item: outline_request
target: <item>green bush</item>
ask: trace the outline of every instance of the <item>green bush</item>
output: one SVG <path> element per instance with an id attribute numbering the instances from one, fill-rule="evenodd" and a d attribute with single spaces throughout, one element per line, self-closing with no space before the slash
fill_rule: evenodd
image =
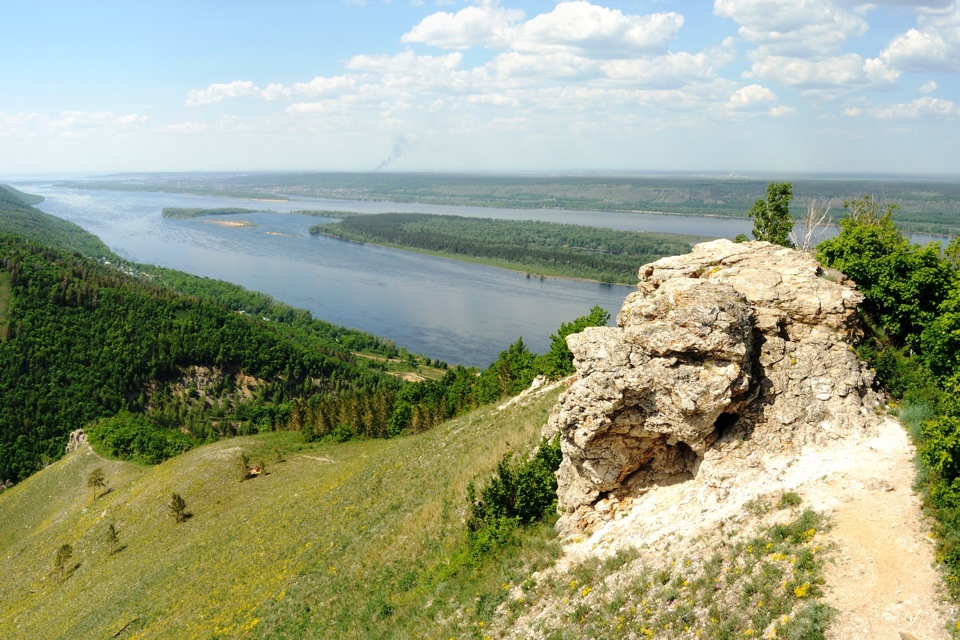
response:
<path id="1" fill-rule="evenodd" d="M 156 464 L 187 451 L 193 446 L 193 442 L 181 432 L 156 426 L 142 416 L 123 411 L 110 418 L 100 419 L 94 423 L 88 434 L 89 438 L 102 452 L 118 458 L 136 461 L 147 464 Z"/>
<path id="2" fill-rule="evenodd" d="M 555 474 L 562 458 L 558 437 L 552 441 L 543 440 L 534 457 L 526 462 L 515 462 L 510 453 L 499 462 L 496 475 L 479 492 L 472 483 L 468 487 L 468 499 L 470 507 L 470 515 L 467 521 L 468 542 L 474 559 L 479 561 L 501 548 L 511 546 L 518 540 L 517 529 L 545 519 L 555 514 L 557 482 Z"/>

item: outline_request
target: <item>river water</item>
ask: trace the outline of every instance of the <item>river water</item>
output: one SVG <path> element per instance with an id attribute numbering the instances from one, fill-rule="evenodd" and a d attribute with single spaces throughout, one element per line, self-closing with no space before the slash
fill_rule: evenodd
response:
<path id="1" fill-rule="evenodd" d="M 38 207 L 45 212 L 70 221 L 96 235 L 116 253 L 129 260 L 177 269 L 196 275 L 229 281 L 267 294 L 290 305 L 309 310 L 315 317 L 389 338 L 401 346 L 453 364 L 486 367 L 518 336 L 534 351 L 542 354 L 549 346 L 549 336 L 564 322 L 587 313 L 593 305 L 600 305 L 615 316 L 632 287 L 559 279 L 528 278 L 526 274 L 370 245 L 362 245 L 308 234 L 308 227 L 325 219 L 287 213 L 299 209 L 364 212 L 418 212 L 507 219 L 532 219 L 632 230 L 684 233 L 727 238 L 750 233 L 751 220 L 691 216 L 558 210 L 523 210 L 305 198 L 281 202 L 164 193 L 74 189 L 49 182 L 15 183 L 15 187 L 47 198 Z M 254 223 L 252 227 L 232 227 L 215 223 L 213 218 L 182 220 L 161 217 L 163 207 L 206 208 L 228 206 L 273 211 L 216 218 Z"/>
<path id="2" fill-rule="evenodd" d="M 600 305 L 615 316 L 631 287 L 558 279 L 527 278 L 526 274 L 370 245 L 362 245 L 308 234 L 308 227 L 324 219 L 285 213 L 260 213 L 226 216 L 218 219 L 252 222 L 255 226 L 239 228 L 215 224 L 210 217 L 182 221 L 161 216 L 162 207 L 222 207 L 267 208 L 280 212 L 304 209 L 383 211 L 436 209 L 384 203 L 302 200 L 287 202 L 264 202 L 178 194 L 85 190 L 35 183 L 16 186 L 47 198 L 37 208 L 74 223 L 96 235 L 116 253 L 129 260 L 178 269 L 192 274 L 225 280 L 266 293 L 283 302 L 309 310 L 315 317 L 389 338 L 405 348 L 454 364 L 485 367 L 518 336 L 535 352 L 542 353 L 549 348 L 549 337 L 562 323 L 589 312 L 592 305 Z M 454 207 L 443 207 L 445 213 L 465 213 Z M 483 210 L 487 217 L 500 217 L 498 212 Z"/>

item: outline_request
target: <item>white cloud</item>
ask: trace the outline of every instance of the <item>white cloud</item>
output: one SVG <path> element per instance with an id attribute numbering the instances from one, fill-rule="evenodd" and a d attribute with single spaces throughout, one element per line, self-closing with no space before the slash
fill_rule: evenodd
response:
<path id="1" fill-rule="evenodd" d="M 37 113 L 8 113 L 0 112 L 0 136 L 8 136 L 23 133 L 33 128 L 35 124 L 42 120 L 42 116 Z"/>
<path id="2" fill-rule="evenodd" d="M 734 92 L 730 97 L 728 104 L 731 108 L 738 109 L 750 109 L 764 106 L 768 103 L 776 101 L 776 95 L 768 88 L 755 84 L 743 87 Z"/>
<path id="3" fill-rule="evenodd" d="M 902 69 L 917 71 L 960 71 L 960 3 L 955 3 L 948 12 L 934 13 L 918 16 L 918 28 L 912 28 L 893 39 L 887 48 L 880 55 L 887 63 Z"/>
<path id="4" fill-rule="evenodd" d="M 268 101 L 275 101 L 288 99 L 292 97 L 292 90 L 281 83 L 270 83 L 265 89 L 261 91 L 261 96 Z"/>
<path id="5" fill-rule="evenodd" d="M 819 60 L 812 60 L 801 58 L 755 54 L 751 70 L 745 76 L 781 84 L 804 91 L 840 93 L 869 88 L 880 88 L 890 85 L 899 77 L 899 73 L 890 69 L 877 59 L 865 59 L 853 53 Z"/>
<path id="6" fill-rule="evenodd" d="M 252 81 L 238 81 L 227 83 L 214 83 L 203 89 L 192 89 L 187 93 L 186 106 L 205 106 L 217 104 L 228 99 L 261 95 L 260 91 Z"/>
<path id="7" fill-rule="evenodd" d="M 794 56 L 827 54 L 836 51 L 848 38 L 861 35 L 867 31 L 868 25 L 864 19 L 838 6 L 829 0 L 714 0 L 714 11 L 716 15 L 731 18 L 740 25 L 738 31 L 740 37 L 749 42 L 759 45 L 765 53 Z"/>
<path id="8" fill-rule="evenodd" d="M 348 92 L 355 90 L 359 81 L 359 77 L 352 75 L 342 75 L 331 77 L 317 77 L 306 83 L 296 83 L 294 86 L 294 92 L 299 95 L 316 98 L 333 96 Z"/>
<path id="9" fill-rule="evenodd" d="M 782 105 L 779 105 L 772 107 L 768 110 L 768 114 L 772 117 L 784 117 L 794 115 L 796 112 L 796 108 L 788 106 Z"/>
<path id="10" fill-rule="evenodd" d="M 514 50 L 526 52 L 538 52 L 564 50 L 597 57 L 615 57 L 647 53 L 665 52 L 670 41 L 674 39 L 684 22 L 683 16 L 674 12 L 645 15 L 627 15 L 618 10 L 598 6 L 582 1 L 560 3 L 551 12 L 538 15 L 518 27 L 510 44 Z"/>
<path id="11" fill-rule="evenodd" d="M 515 25 L 524 18 L 524 12 L 520 10 L 504 9 L 499 6 L 498 2 L 490 0 L 481 3 L 477 6 L 467 7 L 455 13 L 439 12 L 428 16 L 400 38 L 402 43 L 422 43 L 446 49 L 464 49 L 476 46 L 500 47 L 506 44 Z"/>
<path id="12" fill-rule="evenodd" d="M 148 116 L 136 114 L 117 115 L 109 111 L 90 112 L 82 111 L 62 111 L 59 117 L 50 122 L 51 127 L 66 133 L 76 133 L 104 128 L 108 129 L 129 126 L 148 122 Z"/>
<path id="13" fill-rule="evenodd" d="M 960 118 L 960 107 L 951 101 L 925 96 L 908 103 L 890 104 L 872 108 L 870 112 L 875 117 L 882 119 L 909 119 L 913 120 L 926 119 L 951 119 Z"/>
<path id="14" fill-rule="evenodd" d="M 927 82 L 920 86 L 919 91 L 925 94 L 931 93 L 937 90 L 938 86 L 936 82 L 931 80 Z"/>
<path id="15" fill-rule="evenodd" d="M 858 117 L 864 114 L 864 109 L 857 107 L 849 107 L 843 109 L 843 115 L 849 117 Z"/>
<path id="16" fill-rule="evenodd" d="M 127 114 L 129 115 L 119 116 L 116 120 L 117 124 L 124 126 L 128 126 L 138 124 L 148 123 L 149 117 L 145 115 L 133 114 Z"/>

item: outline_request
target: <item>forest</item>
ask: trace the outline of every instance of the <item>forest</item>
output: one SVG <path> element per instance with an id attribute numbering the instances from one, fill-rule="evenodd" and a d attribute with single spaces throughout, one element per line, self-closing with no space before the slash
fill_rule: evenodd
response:
<path id="1" fill-rule="evenodd" d="M 0 193 L 0 328 L 0 479 L 18 481 L 62 455 L 68 433 L 83 426 L 104 452 L 152 465 L 209 440 L 263 431 L 293 429 L 305 440 L 387 437 L 430 429 L 441 421 L 525 388 L 537 373 L 555 376 L 569 369 L 572 358 L 561 337 L 580 327 L 608 322 L 607 314 L 597 306 L 589 315 L 561 326 L 550 353 L 537 357 L 518 339 L 485 371 L 455 367 L 404 351 L 388 340 L 314 319 L 311 315 L 235 285 L 161 268 L 125 262 L 80 228 L 32 209 L 9 192 Z M 411 383 L 386 372 L 387 358 L 415 368 L 430 366 L 443 374 L 437 379 Z"/>
<path id="2" fill-rule="evenodd" d="M 310 228 L 311 234 L 322 234 L 347 240 L 423 250 L 445 255 L 486 260 L 495 265 L 534 273 L 591 279 L 609 283 L 635 284 L 637 267 L 665 256 L 686 253 L 694 243 L 706 239 L 693 236 L 621 231 L 578 225 L 423 214 L 386 213 L 353 217 L 333 224 L 318 224 Z"/>

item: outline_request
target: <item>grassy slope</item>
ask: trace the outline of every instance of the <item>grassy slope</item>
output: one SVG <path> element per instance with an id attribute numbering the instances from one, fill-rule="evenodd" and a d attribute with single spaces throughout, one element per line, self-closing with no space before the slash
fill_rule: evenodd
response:
<path id="1" fill-rule="evenodd" d="M 130 625 L 119 637 L 155 638 L 270 637 L 399 637 L 422 634 L 424 601 L 405 602 L 405 591 L 393 591 L 385 575 L 396 567 L 441 566 L 460 540 L 467 483 L 493 470 L 505 451 L 532 448 L 557 394 L 551 394 L 526 406 L 506 411 L 484 409 L 417 436 L 333 445 L 300 445 L 294 433 L 277 433 L 212 443 L 151 469 L 102 460 L 88 448 L 71 455 L 0 495 L 0 561 L 5 578 L 0 584 L 0 637 L 43 638 L 105 638 Z M 267 460 L 269 475 L 244 482 L 237 481 L 236 462 L 241 447 L 254 461 Z M 63 581 L 52 572 L 56 550 L 64 543 L 73 545 L 75 570 Z M 93 503 L 85 480 L 96 466 L 104 468 L 111 491 Z M 172 490 L 181 493 L 194 517 L 178 526 L 166 511 Z M 106 528 L 115 523 L 124 549 L 111 557 L 107 552 Z M 275 462 L 275 447 L 285 451 L 285 462 Z M 369 606 L 392 615 L 371 615 Z"/>

